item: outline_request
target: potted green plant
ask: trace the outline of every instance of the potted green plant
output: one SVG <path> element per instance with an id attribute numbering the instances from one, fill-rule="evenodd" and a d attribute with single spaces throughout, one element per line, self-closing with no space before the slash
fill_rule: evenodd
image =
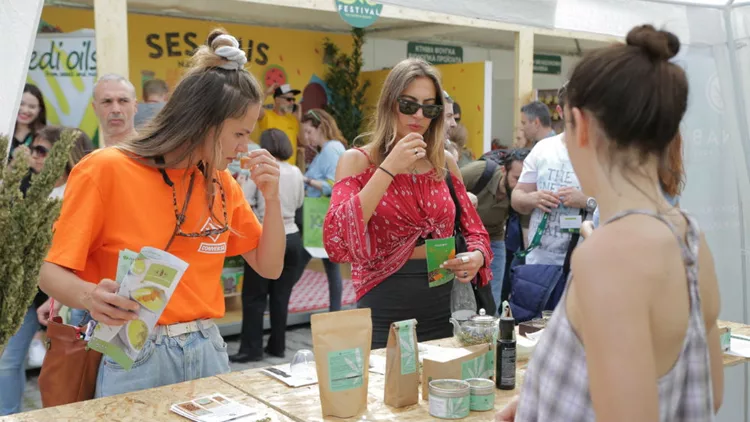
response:
<path id="1" fill-rule="evenodd" d="M 365 36 L 364 30 L 360 28 L 353 28 L 351 32 L 353 47 L 351 54 L 342 53 L 337 45 L 333 43 L 330 39 L 326 39 L 324 43 L 325 61 L 328 66 L 327 72 L 324 79 L 330 91 L 330 101 L 326 110 L 333 116 L 346 139 L 352 141 L 358 136 L 365 117 L 364 111 L 365 95 L 370 84 L 369 81 L 361 82 L 360 75 L 363 64 L 362 52 Z"/>
<path id="2" fill-rule="evenodd" d="M 25 197 L 21 193 L 20 186 L 29 169 L 28 161 L 24 154 L 15 160 L 12 165 L 7 165 L 7 159 L 0 159 L 0 281 L 0 351 L 0 355 L 10 337 L 16 333 L 37 291 L 39 270 L 50 246 L 52 238 L 52 227 L 59 215 L 61 204 L 59 200 L 48 199 L 56 183 L 63 174 L 71 149 L 76 141 L 75 132 L 65 131 L 60 141 L 54 144 L 40 174 L 33 176 Z M 7 151 L 9 140 L 7 136 L 0 136 L 0 151 Z"/>

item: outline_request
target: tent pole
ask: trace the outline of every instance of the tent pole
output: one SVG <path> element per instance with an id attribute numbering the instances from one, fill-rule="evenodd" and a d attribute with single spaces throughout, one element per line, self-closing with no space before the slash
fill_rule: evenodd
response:
<path id="1" fill-rule="evenodd" d="M 742 283 L 743 305 L 743 318 L 746 323 L 750 317 L 748 307 L 748 284 L 750 280 L 748 273 L 750 269 L 750 253 L 747 242 L 750 237 L 750 213 L 743 208 L 750 207 L 750 184 L 748 178 L 748 148 L 750 148 L 750 129 L 748 125 L 745 100 L 742 94 L 743 90 L 742 75 L 737 56 L 737 50 L 734 35 L 732 20 L 732 8 L 725 8 L 724 14 L 729 60 L 732 77 L 733 92 L 736 120 L 740 137 L 740 148 L 741 152 L 739 159 L 741 165 L 738 184 L 738 194 L 740 198 L 740 228 L 742 232 L 740 247 L 743 252 L 742 266 L 743 278 Z M 746 406 L 745 412 L 746 420 L 748 410 Z"/>
<path id="2" fill-rule="evenodd" d="M 129 57 L 127 18 L 127 2 L 122 0 L 94 0 L 94 10 L 96 37 L 97 71 L 98 77 L 112 73 L 117 74 L 129 79 L 129 68 L 128 55 Z M 107 141 L 104 137 L 104 133 L 100 131 L 99 134 L 101 147 L 106 146 Z"/>
<path id="3" fill-rule="evenodd" d="M 531 100 L 533 92 L 533 66 L 534 44 L 534 34 L 533 29 L 527 28 L 515 33 L 515 67 L 514 90 L 514 115 L 513 132 L 510 138 L 511 140 L 515 139 L 515 133 L 520 128 L 521 116 L 520 108 Z"/>

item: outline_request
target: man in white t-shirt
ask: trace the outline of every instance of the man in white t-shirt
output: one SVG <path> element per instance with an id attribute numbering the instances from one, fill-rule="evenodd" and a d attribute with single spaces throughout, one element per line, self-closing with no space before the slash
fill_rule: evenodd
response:
<path id="1" fill-rule="evenodd" d="M 526 256 L 526 264 L 563 265 L 572 234 L 570 230 L 580 229 L 580 221 L 575 217 L 580 216 L 582 210 L 586 210 L 586 219 L 590 220 L 596 205 L 594 198 L 587 197 L 582 191 L 570 160 L 565 142 L 565 133 L 540 140 L 534 147 L 524 161 L 523 170 L 511 198 L 513 208 L 518 212 L 526 215 L 531 214 L 527 245 L 531 244 L 537 230 L 545 214 L 549 213 L 545 229 L 542 235 L 540 244 Z M 563 86 L 559 95 L 561 107 L 564 103 L 565 93 Z"/>

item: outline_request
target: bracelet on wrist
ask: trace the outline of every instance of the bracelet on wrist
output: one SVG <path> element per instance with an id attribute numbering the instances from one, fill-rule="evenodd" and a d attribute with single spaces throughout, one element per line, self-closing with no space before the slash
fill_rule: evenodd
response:
<path id="1" fill-rule="evenodd" d="M 381 166 L 377 167 L 382 171 L 388 175 L 393 179 L 395 179 L 395 177 L 392 173 Z"/>

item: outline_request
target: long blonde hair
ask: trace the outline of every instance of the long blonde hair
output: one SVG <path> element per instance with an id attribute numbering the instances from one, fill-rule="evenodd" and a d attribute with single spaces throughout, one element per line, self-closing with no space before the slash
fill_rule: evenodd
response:
<path id="1" fill-rule="evenodd" d="M 248 108 L 261 103 L 263 95 L 259 84 L 253 75 L 245 69 L 229 70 L 219 67 L 228 63 L 228 59 L 216 54 L 216 49 L 223 46 L 231 46 L 232 42 L 224 37 L 217 39 L 220 35 L 229 35 L 224 29 L 215 29 L 209 34 L 206 44 L 197 49 L 191 60 L 190 65 L 165 106 L 138 137 L 120 144 L 116 147 L 148 165 L 157 168 L 170 168 L 186 161 L 188 169 L 202 162 L 208 204 L 212 206 L 215 193 L 213 181 L 216 177 L 216 164 L 223 160 L 219 135 L 226 120 L 232 118 L 242 118 L 247 112 Z M 166 158 L 164 164 L 157 164 L 150 160 L 158 156 Z M 176 152 L 175 156 L 167 158 L 167 154 Z M 206 156 L 205 149 L 213 151 Z M 208 139 L 212 129 L 213 137 Z"/>
<path id="2" fill-rule="evenodd" d="M 422 77 L 428 77 L 433 83 L 435 88 L 436 104 L 445 106 L 446 102 L 441 84 L 439 71 L 422 59 L 406 59 L 397 64 L 391 71 L 383 84 L 374 118 L 369 132 L 362 135 L 370 139 L 367 148 L 375 165 L 380 165 L 398 140 L 396 139 L 397 119 L 397 102 L 400 96 L 415 79 Z M 430 124 L 424 136 L 424 140 L 427 145 L 426 152 L 426 157 L 436 170 L 437 178 L 442 179 L 446 177 L 446 170 L 444 120 L 443 113 L 436 118 L 431 120 Z"/>

